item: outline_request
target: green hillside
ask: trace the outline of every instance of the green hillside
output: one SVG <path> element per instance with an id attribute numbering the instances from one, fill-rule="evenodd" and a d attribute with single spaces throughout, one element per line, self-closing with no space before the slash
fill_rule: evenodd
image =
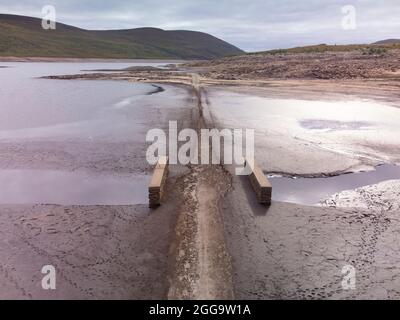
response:
<path id="1" fill-rule="evenodd" d="M 0 14 L 0 56 L 33 57 L 95 58 L 132 58 L 175 59 L 210 59 L 243 53 L 243 51 L 228 43 L 205 33 L 189 31 L 166 31 L 154 28 L 143 28 L 124 30 L 94 31 L 86 30 L 58 23 L 56 30 L 45 30 L 41 28 L 41 19 L 22 16 Z"/>
<path id="2" fill-rule="evenodd" d="M 388 39 L 380 41 L 373 43 L 376 44 L 381 45 L 396 44 L 400 44 L 400 39 Z"/>
<path id="3" fill-rule="evenodd" d="M 360 51 L 368 53 L 369 52 L 373 53 L 383 51 L 398 49 L 400 49 L 400 42 L 391 42 L 384 41 L 371 44 L 363 44 L 341 45 L 329 45 L 325 44 L 305 46 L 286 49 L 276 49 L 267 51 L 257 52 L 248 53 L 247 55 L 251 55 L 268 54 L 272 55 L 287 54 L 301 54 L 314 53 L 337 52 L 343 52 Z"/>

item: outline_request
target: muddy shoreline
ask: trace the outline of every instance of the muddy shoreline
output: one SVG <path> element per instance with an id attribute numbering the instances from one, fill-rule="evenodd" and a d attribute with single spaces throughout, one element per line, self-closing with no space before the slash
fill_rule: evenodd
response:
<path id="1" fill-rule="evenodd" d="M 370 99 L 387 103 L 394 106 L 398 107 L 398 92 L 400 89 L 400 81 L 397 79 L 381 79 L 377 78 L 361 79 L 346 79 L 342 80 L 330 79 L 284 79 L 262 78 L 226 80 L 227 79 L 215 79 L 205 74 L 200 73 L 200 80 L 203 87 L 218 88 L 229 91 L 273 98 L 296 98 L 308 100 L 342 100 L 350 98 L 355 98 Z M 72 75 L 45 76 L 44 79 L 72 80 L 111 80 L 148 83 L 170 84 L 174 85 L 181 84 L 186 86 L 190 86 L 192 81 L 192 74 L 198 72 L 197 68 L 187 67 L 179 67 L 175 72 L 170 69 L 160 70 L 133 70 L 129 71 L 118 69 L 111 69 L 107 72 L 95 72 Z"/>
<path id="2" fill-rule="evenodd" d="M 175 228 L 181 202 L 176 190 L 177 178 L 186 174 L 185 168 L 171 168 L 165 204 L 156 210 L 149 210 L 148 205 L 112 206 L 93 206 L 34 204 L 18 205 L 5 203 L 0 205 L 0 231 L 5 239 L 0 246 L 0 284 L 2 288 L 0 298 L 9 299 L 166 299 L 169 291 L 170 247 L 175 238 Z M 172 88 L 165 85 L 163 89 L 177 94 L 172 96 L 164 93 L 160 87 L 149 87 L 141 96 L 148 97 L 145 92 L 151 93 L 153 103 L 163 93 L 162 103 L 147 106 L 147 113 L 152 116 L 129 110 L 123 115 L 131 121 L 131 127 L 140 122 L 139 130 L 127 139 L 105 139 L 87 134 L 65 137 L 64 131 L 56 137 L 54 131 L 34 137 L 31 133 L 15 137 L 5 133 L 0 143 L 0 168 L 5 169 L 19 169 L 46 170 L 64 171 L 77 173 L 81 171 L 94 176 L 108 174 L 114 177 L 131 173 L 151 174 L 152 168 L 146 160 L 146 150 L 145 137 L 148 130 L 155 127 L 165 128 L 169 120 L 178 120 L 182 126 L 191 128 L 196 105 L 192 102 L 191 91 L 186 88 Z M 57 269 L 57 291 L 44 291 L 41 286 L 41 267 L 51 264 Z"/>

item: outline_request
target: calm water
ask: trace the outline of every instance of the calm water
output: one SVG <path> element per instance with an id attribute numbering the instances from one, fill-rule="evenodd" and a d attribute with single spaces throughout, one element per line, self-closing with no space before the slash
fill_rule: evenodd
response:
<path id="1" fill-rule="evenodd" d="M 166 63 L 131 63 L 0 63 L 10 68 L 0 68 L 0 143 L 41 142 L 92 141 L 112 143 L 129 142 L 138 146 L 138 151 L 142 148 L 147 127 L 157 125 L 157 121 L 152 120 L 146 108 L 155 105 L 162 105 L 166 108 L 181 105 L 176 99 L 181 99 L 182 93 L 178 89 L 171 87 L 164 91 L 150 84 L 133 84 L 128 82 L 75 80 L 71 81 L 36 79 L 47 75 L 74 74 L 82 72 L 81 70 L 110 68 L 115 69 L 139 65 L 162 66 Z M 8 164 L 6 169 L 0 168 L 0 204 L 23 204 L 38 203 L 72 205 L 115 205 L 144 204 L 148 202 L 147 188 L 150 177 L 144 174 L 119 176 L 113 174 L 103 175 L 87 172 L 72 172 L 64 170 L 33 170 L 29 167 L 14 169 Z"/>
<path id="2" fill-rule="evenodd" d="M 44 204 L 75 205 L 123 205 L 146 204 L 148 200 L 147 188 L 151 177 L 146 175 L 129 175 L 122 177 L 116 177 L 112 175 L 91 175 L 84 172 L 73 172 L 57 170 L 0 170 L 0 183 L 2 187 L 0 191 L 0 203 L 5 204 L 31 204 L 35 203 Z"/>
<path id="3" fill-rule="evenodd" d="M 346 174 L 338 176 L 325 178 L 296 178 L 296 179 L 284 177 L 269 177 L 273 187 L 272 199 L 276 201 L 313 205 L 317 204 L 321 201 L 327 199 L 334 194 L 342 191 L 355 189 L 361 187 L 376 184 L 388 180 L 400 179 L 400 167 L 392 165 L 377 166 L 375 171 L 362 172 Z"/>
<path id="4" fill-rule="evenodd" d="M 96 81 L 76 80 L 72 81 L 58 80 L 35 79 L 40 76 L 81 73 L 84 69 L 107 68 L 121 68 L 135 65 L 130 63 L 19 63 L 1 63 L 1 65 L 8 65 L 13 67 L 0 69 L 0 95 L 1 101 L 0 138 L 4 138 L 5 130 L 11 130 L 54 126 L 62 124 L 72 124 L 76 125 L 80 122 L 104 119 L 110 116 L 119 116 L 111 110 L 114 105 L 127 100 L 133 103 L 147 93 L 154 91 L 154 87 L 148 84 L 134 84 L 125 82 L 107 81 Z"/>

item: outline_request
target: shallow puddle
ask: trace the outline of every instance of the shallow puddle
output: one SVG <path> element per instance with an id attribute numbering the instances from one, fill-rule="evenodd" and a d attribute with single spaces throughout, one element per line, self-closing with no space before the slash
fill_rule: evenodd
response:
<path id="1" fill-rule="evenodd" d="M 346 190 L 350 190 L 379 183 L 388 180 L 400 179 L 400 167 L 392 165 L 384 165 L 377 167 L 375 171 L 344 174 L 339 176 L 324 178 L 303 178 L 271 177 L 269 178 L 273 187 L 272 197 L 274 201 L 286 202 L 309 205 L 314 205 L 328 198 L 334 194 Z"/>
<path id="2" fill-rule="evenodd" d="M 0 204 L 47 204 L 70 205 L 127 205 L 144 204 L 148 203 L 148 185 L 151 177 L 145 175 L 131 175 L 120 177 L 108 175 L 90 175 L 80 172 L 74 172 L 50 170 L 0 170 Z"/>

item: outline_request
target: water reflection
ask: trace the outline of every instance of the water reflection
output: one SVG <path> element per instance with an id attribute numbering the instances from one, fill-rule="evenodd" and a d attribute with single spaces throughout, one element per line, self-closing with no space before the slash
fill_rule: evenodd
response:
<path id="1" fill-rule="evenodd" d="M 364 186 L 376 184 L 387 180 L 400 179 L 400 167 L 392 165 L 383 165 L 378 167 L 373 171 L 346 174 L 338 176 L 326 178 L 299 178 L 295 179 L 284 177 L 269 177 L 273 187 L 273 192 L 272 197 L 274 201 L 288 202 L 309 205 L 314 205 L 328 198 L 334 194 L 342 191 L 355 189 Z"/>
<path id="2" fill-rule="evenodd" d="M 147 187 L 151 178 L 146 175 L 129 175 L 121 177 L 116 177 L 112 175 L 89 175 L 83 172 L 72 172 L 52 170 L 0 170 L 0 204 L 47 204 L 70 205 L 127 205 L 144 204 L 148 203 L 148 198 Z"/>

